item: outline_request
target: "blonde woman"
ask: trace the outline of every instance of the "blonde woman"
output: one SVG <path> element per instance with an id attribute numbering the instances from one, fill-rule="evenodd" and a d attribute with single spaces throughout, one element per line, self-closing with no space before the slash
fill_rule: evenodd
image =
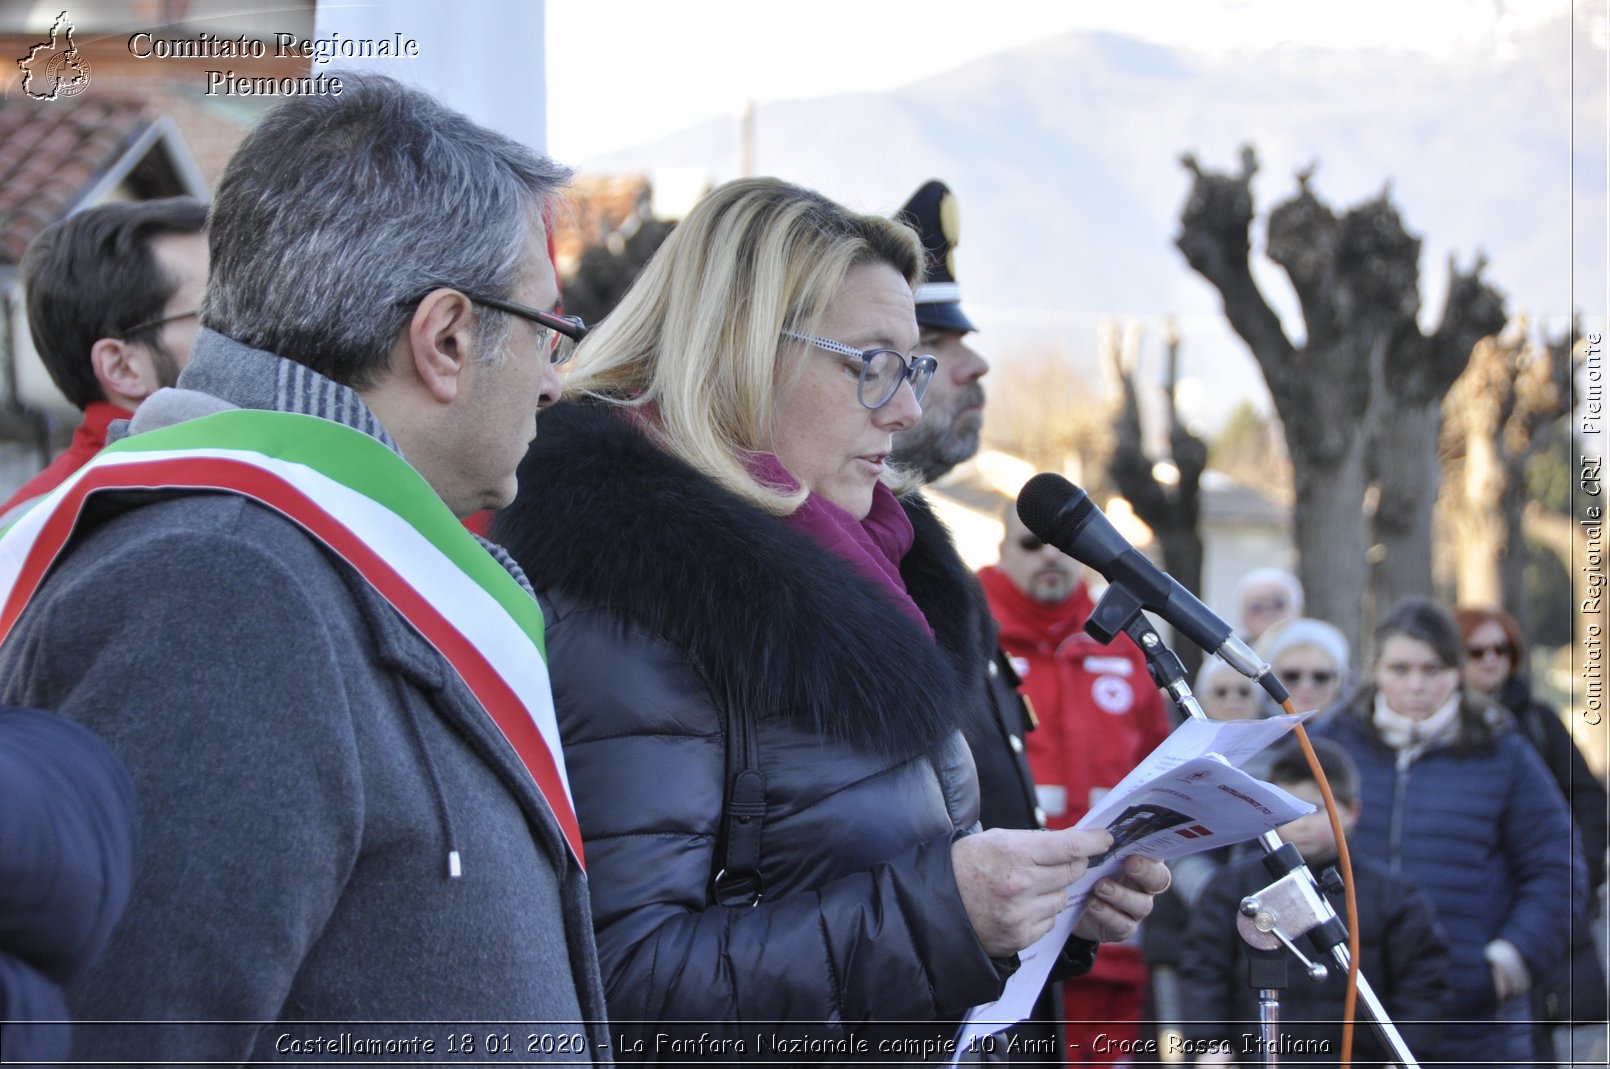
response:
<path id="1" fill-rule="evenodd" d="M 966 573 L 944 535 L 919 537 L 897 496 L 913 481 L 890 464 L 891 435 L 913 427 L 934 361 L 918 351 L 912 284 L 921 277 L 921 250 L 909 229 L 776 180 L 753 179 L 713 190 L 674 231 L 621 304 L 579 350 L 565 392 L 523 467 L 521 496 L 496 527 L 544 598 L 552 680 L 593 891 L 594 917 L 614 1031 L 632 1057 L 686 1058 L 693 1048 L 654 1047 L 658 1034 L 727 1044 L 718 1055 L 743 1060 L 947 1060 L 942 1042 L 969 1006 L 996 999 L 1022 948 L 1049 929 L 1067 886 L 1110 839 L 1104 831 L 970 833 L 978 805 L 970 758 L 958 731 L 983 673 L 972 661 L 980 620 L 967 616 Z M 1127 936 L 1168 877 L 1150 862 L 1102 890 L 1075 933 L 1090 940 Z M 1088 962 L 1092 944 L 1075 939 L 1068 952 Z M 772 1039 L 827 1046 L 767 1048 Z"/>

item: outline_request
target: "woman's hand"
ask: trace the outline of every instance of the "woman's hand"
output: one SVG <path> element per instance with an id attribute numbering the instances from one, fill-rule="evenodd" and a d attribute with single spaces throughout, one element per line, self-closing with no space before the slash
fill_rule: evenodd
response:
<path id="1" fill-rule="evenodd" d="M 1506 940 L 1496 938 L 1484 947 L 1484 957 L 1489 962 L 1496 998 L 1501 1003 L 1524 994 L 1531 988 L 1530 974 L 1518 950 Z"/>
<path id="2" fill-rule="evenodd" d="M 1170 872 L 1162 862 L 1132 854 L 1123 863 L 1123 877 L 1116 881 L 1109 878 L 1098 882 L 1086 902 L 1085 911 L 1072 931 L 1074 935 L 1097 942 L 1120 941 L 1129 937 L 1138 925 L 1151 911 L 1155 897 L 1167 889 L 1171 880 Z"/>
<path id="3" fill-rule="evenodd" d="M 1050 930 L 1056 914 L 1066 906 L 1066 889 L 1087 871 L 1087 859 L 1109 850 L 1113 837 L 1105 830 L 1032 831 L 993 829 L 959 839 L 952 844 L 952 863 L 958 889 L 975 933 L 991 957 L 1006 958 L 1025 948 Z"/>

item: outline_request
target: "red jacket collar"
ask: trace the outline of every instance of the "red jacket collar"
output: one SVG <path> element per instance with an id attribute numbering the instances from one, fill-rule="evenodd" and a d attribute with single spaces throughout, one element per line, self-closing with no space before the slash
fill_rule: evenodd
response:
<path id="1" fill-rule="evenodd" d="M 117 420 L 131 419 L 134 413 L 108 401 L 91 402 L 85 409 L 82 422 L 75 431 L 72 444 L 75 449 L 87 448 L 91 454 L 98 452 L 106 445 L 110 424 Z"/>
<path id="2" fill-rule="evenodd" d="M 1094 606 L 1085 582 L 1081 581 L 1067 600 L 1054 604 L 1045 604 L 1035 601 L 1022 592 L 1003 571 L 993 565 L 980 570 L 978 574 L 999 627 L 1002 639 L 1030 643 L 1049 642 L 1056 646 L 1070 635 L 1079 632 Z"/>

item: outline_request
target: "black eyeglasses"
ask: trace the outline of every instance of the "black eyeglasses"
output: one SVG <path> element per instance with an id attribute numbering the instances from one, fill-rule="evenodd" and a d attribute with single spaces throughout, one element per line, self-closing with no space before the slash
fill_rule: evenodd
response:
<path id="1" fill-rule="evenodd" d="M 1338 672 L 1331 670 L 1281 669 L 1276 673 L 1281 682 L 1288 688 L 1300 684 L 1305 677 L 1317 686 L 1328 686 L 1338 678 Z"/>
<path id="2" fill-rule="evenodd" d="M 199 309 L 194 309 L 143 322 L 127 329 L 118 336 L 122 339 L 126 340 L 141 333 L 160 328 L 170 323 L 199 316 Z"/>
<path id="3" fill-rule="evenodd" d="M 465 292 L 465 296 L 475 303 L 523 318 L 545 329 L 548 333 L 548 362 L 556 366 L 566 364 L 574 354 L 576 347 L 586 336 L 589 329 L 579 316 L 561 315 L 540 310 L 498 298 L 492 298 Z"/>
<path id="4" fill-rule="evenodd" d="M 880 409 L 892 400 L 902 382 L 909 380 L 916 399 L 920 404 L 937 365 L 937 360 L 931 355 L 912 356 L 909 361 L 897 351 L 884 348 L 861 350 L 843 343 L 791 331 L 783 331 L 783 337 L 803 342 L 833 353 L 858 358 L 862 361 L 858 381 L 858 401 L 868 410 Z"/>
<path id="5" fill-rule="evenodd" d="M 1511 646 L 1507 643 L 1499 643 L 1497 644 L 1468 646 L 1466 652 L 1471 660 L 1479 661 L 1490 655 L 1500 658 L 1510 658 L 1513 654 Z"/>
<path id="6" fill-rule="evenodd" d="M 1036 552 L 1044 548 L 1046 543 L 1031 534 L 1025 534 L 1018 539 L 1018 544 L 1021 549 L 1026 552 Z"/>
<path id="7" fill-rule="evenodd" d="M 525 319 L 543 329 L 547 335 L 548 363 L 557 366 L 567 363 L 574 354 L 576 347 L 587 335 L 589 328 L 579 316 L 563 315 L 544 311 L 500 298 L 489 297 L 455 287 L 443 285 L 435 288 L 454 288 L 473 303 Z M 424 295 L 416 298 L 397 302 L 402 307 L 417 305 Z"/>

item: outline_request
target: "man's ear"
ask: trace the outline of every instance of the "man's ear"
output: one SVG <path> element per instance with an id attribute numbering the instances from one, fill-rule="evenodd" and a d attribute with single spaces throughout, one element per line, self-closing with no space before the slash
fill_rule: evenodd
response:
<path id="1" fill-rule="evenodd" d="M 440 403 L 449 403 L 457 396 L 464 368 L 475 358 L 475 338 L 476 317 L 472 302 L 459 291 L 444 288 L 433 291 L 421 300 L 405 329 L 408 365 L 423 387 Z"/>
<path id="2" fill-rule="evenodd" d="M 132 408 L 154 390 L 156 384 L 148 379 L 145 367 L 137 357 L 135 346 L 121 339 L 103 336 L 94 343 L 90 351 L 92 370 L 106 400 Z"/>

